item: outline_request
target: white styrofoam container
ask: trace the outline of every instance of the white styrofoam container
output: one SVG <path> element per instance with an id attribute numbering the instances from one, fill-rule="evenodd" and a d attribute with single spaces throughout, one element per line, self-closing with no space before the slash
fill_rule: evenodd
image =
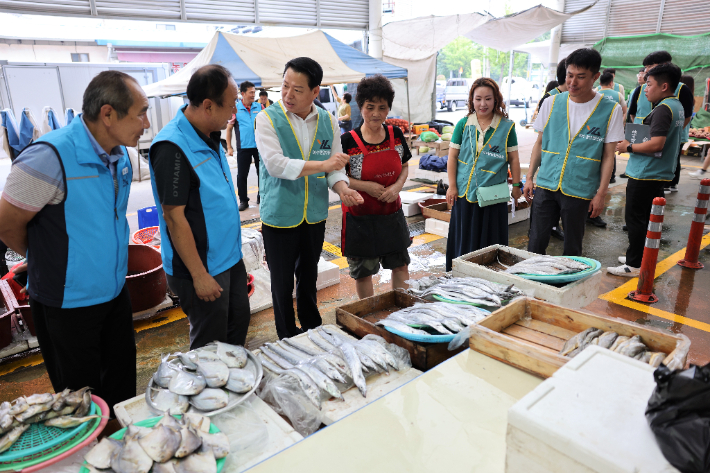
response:
<path id="1" fill-rule="evenodd" d="M 448 237 L 449 222 L 444 221 L 430 217 L 425 220 L 425 232 L 443 237 Z"/>
<path id="2" fill-rule="evenodd" d="M 489 251 L 494 248 L 503 250 L 525 259 L 540 255 L 530 252 L 501 245 L 493 245 L 477 251 L 463 255 L 453 260 L 452 267 L 452 276 L 463 277 L 479 277 L 490 281 L 508 285 L 513 283 L 518 288 L 525 291 L 527 295 L 565 307 L 577 309 L 585 306 L 596 300 L 600 293 L 601 271 L 598 271 L 592 275 L 561 287 L 557 287 L 543 283 L 526 279 L 516 275 L 495 271 L 486 267 L 466 261 L 470 258 Z"/>
<path id="3" fill-rule="evenodd" d="M 648 400 L 655 387 L 652 366 L 597 346 L 590 346 L 510 408 L 508 415 L 508 426 L 506 442 L 506 473 L 663 473 L 678 472 L 667 461 L 660 450 L 644 415 Z"/>
<path id="4" fill-rule="evenodd" d="M 515 212 L 515 216 L 514 218 L 512 212 L 508 212 L 508 225 L 530 219 L 530 212 L 531 208 L 529 206 L 528 208 L 516 210 Z"/>
<path id="5" fill-rule="evenodd" d="M 399 195 L 402 202 L 402 209 L 405 216 L 406 217 L 417 215 L 421 213 L 421 209 L 418 204 L 421 202 L 434 196 L 435 195 L 431 193 L 409 192 L 400 192 Z"/>

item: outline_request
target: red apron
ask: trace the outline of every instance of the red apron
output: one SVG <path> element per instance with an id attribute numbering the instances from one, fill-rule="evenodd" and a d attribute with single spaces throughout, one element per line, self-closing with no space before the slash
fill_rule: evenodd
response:
<path id="1" fill-rule="evenodd" d="M 402 165 L 401 158 L 395 146 L 393 127 L 389 125 L 387 129 L 389 137 L 390 148 L 371 153 L 354 130 L 349 132 L 362 152 L 363 157 L 360 180 L 375 182 L 387 187 L 395 183 L 402 172 Z M 348 214 L 354 217 L 369 216 L 381 216 L 393 214 L 401 210 L 401 200 L 398 196 L 395 202 L 388 203 L 382 202 L 363 191 L 358 191 L 364 200 L 363 204 L 350 207 L 342 206 L 343 215 L 341 237 L 341 248 L 345 249 L 346 223 Z M 375 234 L 371 235 L 373 244 L 378 241 Z"/>

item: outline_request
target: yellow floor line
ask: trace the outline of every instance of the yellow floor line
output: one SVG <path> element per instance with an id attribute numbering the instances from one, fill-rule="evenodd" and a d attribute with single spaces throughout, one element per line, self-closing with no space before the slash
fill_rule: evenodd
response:
<path id="1" fill-rule="evenodd" d="M 134 331 L 139 332 L 165 325 L 187 317 L 180 307 L 177 307 L 161 312 L 160 315 L 163 319 L 158 321 L 151 321 L 150 319 L 139 321 L 134 323 Z"/>
<path id="2" fill-rule="evenodd" d="M 633 278 L 617 288 L 607 293 L 600 295 L 598 298 L 623 306 L 678 323 L 687 325 L 710 333 L 710 324 L 702 322 L 683 316 L 658 309 L 652 306 L 634 301 L 627 298 L 628 293 L 636 289 L 638 285 L 638 278 Z M 685 256 L 686 247 L 657 263 L 655 274 L 655 278 L 657 278 L 675 266 L 677 262 Z M 706 234 L 702 239 L 700 248 L 701 250 L 710 245 L 710 234 Z"/>
<path id="3" fill-rule="evenodd" d="M 332 244 L 324 241 L 323 246 L 323 250 L 324 250 L 339 257 L 342 257 L 341 249 L 335 245 Z"/>
<path id="4" fill-rule="evenodd" d="M 0 367 L 0 377 L 13 372 L 18 369 L 27 367 L 36 366 L 44 362 L 43 358 L 41 354 L 37 354 L 35 355 L 29 356 Z"/>

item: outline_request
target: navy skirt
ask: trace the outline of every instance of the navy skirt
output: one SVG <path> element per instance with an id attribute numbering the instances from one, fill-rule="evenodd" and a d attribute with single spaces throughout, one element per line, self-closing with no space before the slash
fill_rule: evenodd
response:
<path id="1" fill-rule="evenodd" d="M 470 203 L 464 198 L 457 198 L 452 210 L 447 244 L 446 259 L 446 270 L 451 272 L 453 259 L 465 254 L 496 244 L 508 245 L 508 221 L 507 202 L 481 207 L 476 203 Z"/>

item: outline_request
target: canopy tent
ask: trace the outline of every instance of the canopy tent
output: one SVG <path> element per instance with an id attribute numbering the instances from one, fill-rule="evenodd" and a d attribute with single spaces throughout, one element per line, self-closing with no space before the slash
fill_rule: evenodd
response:
<path id="1" fill-rule="evenodd" d="M 549 56 L 549 52 L 551 45 L 551 40 L 539 41 L 541 42 L 529 43 L 515 47 L 515 52 L 521 52 L 531 54 L 533 63 L 547 63 Z M 581 48 L 588 47 L 583 43 L 568 43 L 560 45 L 559 54 L 559 59 L 565 58 L 574 51 Z"/>
<path id="2" fill-rule="evenodd" d="M 402 93 L 397 93 L 393 108 L 396 114 L 410 107 L 413 122 L 426 122 L 432 120 L 434 102 L 436 66 L 436 55 L 439 50 L 459 36 L 464 36 L 482 45 L 503 51 L 509 51 L 536 38 L 575 15 L 589 9 L 593 4 L 583 9 L 569 13 L 562 13 L 540 5 L 518 13 L 499 18 L 476 13 L 438 17 L 428 17 L 389 23 L 383 27 L 383 58 L 388 62 L 406 68 L 409 72 L 408 78 L 411 83 L 409 105 L 404 98 Z"/>
<path id="3" fill-rule="evenodd" d="M 210 42 L 195 58 L 179 71 L 165 80 L 144 86 L 144 90 L 149 97 L 177 95 L 184 94 L 190 78 L 195 70 L 207 64 L 220 64 L 228 69 L 238 83 L 248 80 L 259 87 L 276 87 L 281 85 L 284 67 L 289 60 L 301 56 L 308 56 L 319 62 L 324 71 L 323 85 L 357 82 L 364 77 L 381 74 L 391 79 L 408 77 L 407 70 L 373 58 L 339 41 L 319 29 L 301 35 L 273 38 L 248 36 L 217 32 Z"/>

